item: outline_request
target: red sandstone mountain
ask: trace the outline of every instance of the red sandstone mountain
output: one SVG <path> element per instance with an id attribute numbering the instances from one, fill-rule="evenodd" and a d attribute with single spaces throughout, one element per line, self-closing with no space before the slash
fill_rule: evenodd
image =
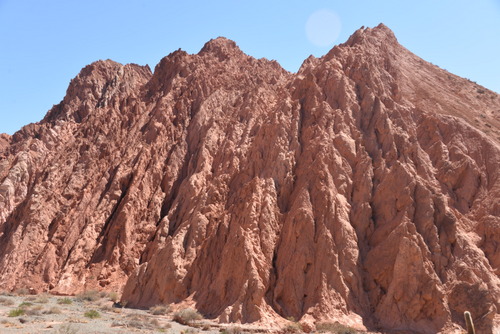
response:
<path id="1" fill-rule="evenodd" d="M 190 303 L 207 317 L 233 322 L 268 322 L 287 316 L 306 322 L 328 319 L 381 330 L 409 330 L 419 333 L 447 332 L 462 324 L 462 311 L 470 310 L 483 333 L 490 333 L 500 316 L 500 95 L 421 60 L 399 44 L 390 29 L 381 25 L 372 29 L 361 29 L 322 58 L 308 57 L 297 74 L 284 71 L 277 62 L 246 56 L 233 42 L 223 38 L 212 40 L 195 56 L 179 50 L 162 59 L 152 74 L 148 67 L 100 61 L 85 67 L 69 86 L 66 97 L 40 123 L 28 125 L 12 136 L 0 135 L 0 289 L 26 287 L 68 295 L 87 289 L 123 290 L 122 300 L 133 306 L 145 307 L 160 303 Z"/>

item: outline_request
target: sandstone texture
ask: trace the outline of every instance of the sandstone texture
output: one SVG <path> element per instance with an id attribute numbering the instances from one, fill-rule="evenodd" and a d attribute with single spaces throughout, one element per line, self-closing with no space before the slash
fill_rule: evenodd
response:
<path id="1" fill-rule="evenodd" d="M 0 134 L 0 152 L 4 152 L 8 147 L 10 142 L 10 136 L 7 134 Z"/>
<path id="2" fill-rule="evenodd" d="M 391 31 L 382 24 L 374 28 L 362 28 L 321 58 L 308 58 L 297 73 L 288 73 L 277 62 L 249 57 L 225 37 L 209 41 L 197 55 L 177 51 L 162 59 L 153 72 L 147 67 L 101 60 L 86 67 L 70 84 L 66 96 L 41 122 L 26 126 L 12 136 L 0 135 L 0 289 L 28 288 L 60 294 L 72 294 L 88 289 L 119 290 L 129 306 L 146 307 L 162 303 L 182 303 L 194 306 L 207 317 L 224 322 L 256 322 L 272 324 L 290 316 L 307 324 L 329 319 L 360 328 L 428 333 L 451 332 L 464 325 L 462 311 L 470 310 L 480 333 L 492 333 L 500 320 L 500 95 L 426 62 L 400 45 Z"/>

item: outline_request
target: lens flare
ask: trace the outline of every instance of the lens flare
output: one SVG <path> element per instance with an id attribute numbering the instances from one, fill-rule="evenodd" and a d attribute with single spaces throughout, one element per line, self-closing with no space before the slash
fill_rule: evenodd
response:
<path id="1" fill-rule="evenodd" d="M 322 9 L 317 11 L 310 15 L 307 21 L 306 26 L 306 32 L 308 40 L 313 44 L 317 46 L 322 47 L 330 46 L 336 41 L 339 36 L 341 29 L 341 22 L 339 16 L 334 12 L 326 9 Z"/>

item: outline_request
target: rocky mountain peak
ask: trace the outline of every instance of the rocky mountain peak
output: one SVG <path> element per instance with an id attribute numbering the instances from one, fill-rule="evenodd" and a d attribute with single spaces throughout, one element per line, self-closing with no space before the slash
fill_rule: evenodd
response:
<path id="1" fill-rule="evenodd" d="M 231 57 L 236 56 L 240 56 L 244 55 L 243 53 L 234 41 L 231 40 L 224 37 L 219 37 L 214 39 L 213 39 L 206 43 L 200 51 L 199 54 L 201 55 L 205 54 L 209 54 L 213 55 L 221 60 L 229 59 Z"/>
<path id="2" fill-rule="evenodd" d="M 76 77 L 72 79 L 68 87 L 64 100 L 47 114 L 44 121 L 52 121 L 59 119 L 72 120 L 80 122 L 93 111 L 108 104 L 112 98 L 120 94 L 125 94 L 145 84 L 151 78 L 152 73 L 148 65 L 142 66 L 134 64 L 129 64 L 123 65 L 111 60 L 99 60 L 84 67 Z"/>
<path id="3" fill-rule="evenodd" d="M 352 34 L 344 45 L 352 46 L 359 45 L 368 44 L 380 46 L 380 45 L 389 46 L 387 45 L 394 46 L 399 45 L 397 39 L 392 30 L 382 23 L 379 24 L 379 25 L 373 28 L 368 28 L 362 27 L 356 31 Z"/>

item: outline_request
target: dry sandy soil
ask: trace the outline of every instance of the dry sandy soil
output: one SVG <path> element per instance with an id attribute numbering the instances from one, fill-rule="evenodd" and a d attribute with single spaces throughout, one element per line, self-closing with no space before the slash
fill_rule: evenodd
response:
<path id="1" fill-rule="evenodd" d="M 182 325 L 173 321 L 173 311 L 166 314 L 153 315 L 151 310 L 140 310 L 113 306 L 112 296 L 96 293 L 71 297 L 66 297 L 46 295 L 24 295 L 4 294 L 0 295 L 0 333 L 58 333 L 62 334 L 89 333 L 198 333 L 218 333 L 222 330 L 219 325 L 207 320 L 201 320 L 194 322 L 192 327 Z M 98 315 L 94 319 L 91 314 Z"/>
<path id="2" fill-rule="evenodd" d="M 172 310 L 169 306 L 159 305 L 148 310 L 135 309 L 123 307 L 113 301 L 118 297 L 112 293 L 91 291 L 74 296 L 32 295 L 21 293 L 0 293 L 0 333 L 21 333 L 25 334 L 44 333 L 70 334 L 145 333 L 223 333 L 232 334 L 255 333 L 281 333 L 285 334 L 311 332 L 316 333 L 324 332 L 342 334 L 381 334 L 370 332 L 361 332 L 337 323 L 328 323 L 323 325 L 323 330 L 313 330 L 292 321 L 284 324 L 282 328 L 266 328 L 256 325 L 245 325 L 221 324 L 205 319 L 194 320 L 188 325 L 183 325 L 173 320 L 183 309 Z M 187 316 L 182 316 L 183 320 L 187 320 Z M 191 310 L 190 315 L 197 312 Z"/>
<path id="3" fill-rule="evenodd" d="M 181 310 L 173 311 L 169 306 L 159 305 L 148 310 L 135 309 L 123 307 L 114 302 L 116 295 L 101 292 L 91 291 L 74 296 L 32 295 L 21 293 L 0 293 L 0 333 L 15 333 L 32 334 L 36 333 L 79 334 L 136 333 L 217 333 L 237 334 L 250 333 L 281 333 L 328 332 L 341 334 L 370 333 L 366 332 L 359 332 L 339 324 L 327 324 L 328 328 L 320 331 L 312 331 L 292 321 L 286 324 L 280 329 L 265 328 L 254 325 L 241 325 L 221 324 L 205 319 L 194 320 L 188 325 L 183 325 L 174 320 Z M 191 311 L 190 315 L 198 312 Z M 183 319 L 188 320 L 185 315 Z"/>

